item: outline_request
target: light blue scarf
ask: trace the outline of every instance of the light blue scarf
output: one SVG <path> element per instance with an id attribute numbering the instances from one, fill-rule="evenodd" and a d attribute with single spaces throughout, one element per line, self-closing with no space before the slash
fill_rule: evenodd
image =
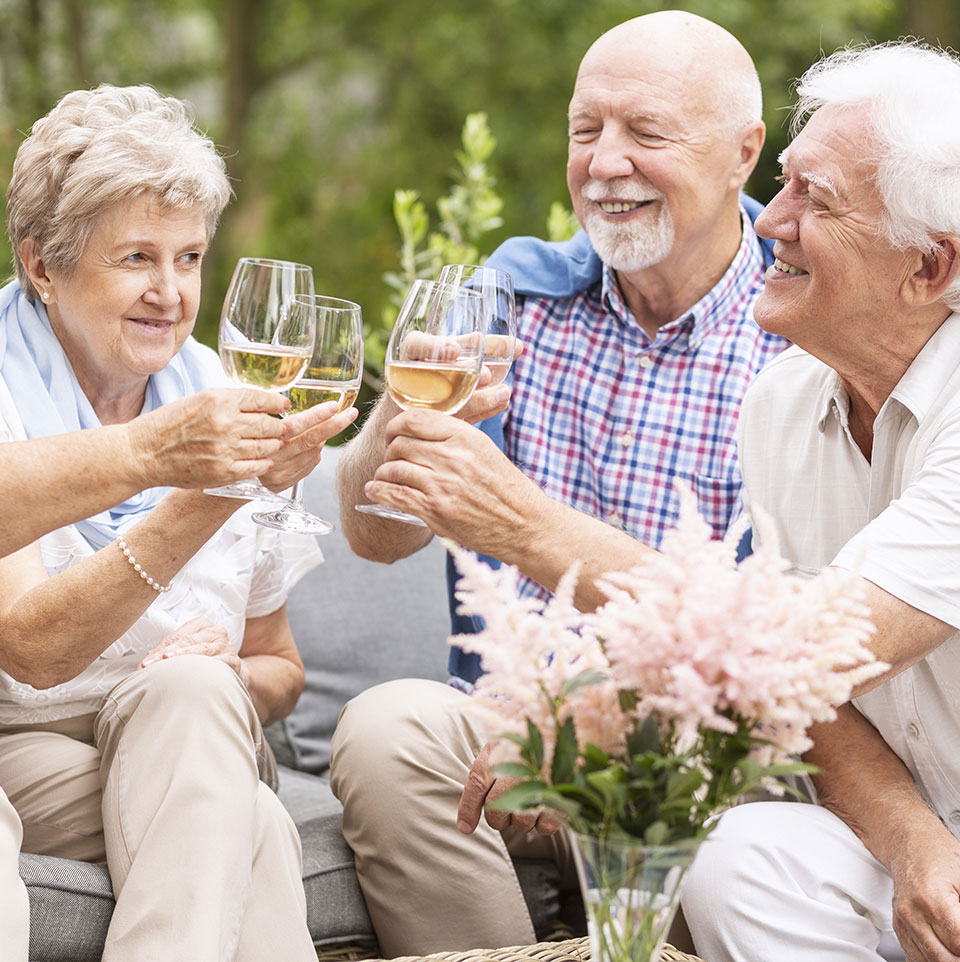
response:
<path id="1" fill-rule="evenodd" d="M 28 438 L 37 438 L 101 426 L 101 422 L 79 385 L 71 366 L 52 329 L 45 308 L 28 300 L 16 280 L 0 289 L 0 374 L 14 400 Z M 178 353 L 162 371 L 149 377 L 142 414 L 209 387 L 228 384 L 216 354 L 189 337 Z M 135 495 L 123 503 L 77 524 L 76 528 L 95 550 L 105 546 L 146 515 L 168 492 L 170 488 L 152 488 Z"/>

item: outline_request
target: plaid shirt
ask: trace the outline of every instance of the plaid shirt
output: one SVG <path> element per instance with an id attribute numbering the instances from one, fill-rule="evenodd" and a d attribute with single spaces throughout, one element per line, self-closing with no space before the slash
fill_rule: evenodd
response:
<path id="1" fill-rule="evenodd" d="M 519 335 L 526 349 L 516 364 L 511 406 L 504 418 L 506 454 L 550 496 L 620 528 L 654 548 L 677 518 L 678 499 L 673 480 L 680 477 L 693 486 L 702 513 L 719 538 L 739 511 L 741 482 L 736 455 L 735 429 L 741 399 L 755 372 L 788 345 L 785 339 L 762 332 L 753 319 L 753 305 L 762 288 L 763 258 L 750 219 L 743 215 L 743 233 L 739 251 L 718 284 L 683 316 L 662 327 L 651 342 L 625 304 L 612 271 L 605 267 L 601 281 L 583 293 L 565 300 L 526 298 L 519 320 Z M 547 597 L 546 590 L 522 575 L 518 586 L 522 594 Z"/>

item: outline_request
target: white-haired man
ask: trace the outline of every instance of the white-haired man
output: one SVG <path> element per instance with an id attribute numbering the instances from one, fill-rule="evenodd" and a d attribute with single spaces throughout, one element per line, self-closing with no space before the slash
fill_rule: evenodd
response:
<path id="1" fill-rule="evenodd" d="M 631 564 L 645 543 L 656 547 L 677 516 L 676 477 L 692 483 L 715 533 L 723 534 L 737 509 L 740 491 L 733 430 L 743 392 L 757 370 L 787 343 L 756 328 L 751 309 L 761 286 L 765 256 L 742 206 L 740 191 L 756 162 L 764 137 L 759 81 L 748 53 L 727 31 L 701 18 L 671 10 L 630 20 L 600 37 L 582 59 L 570 107 L 568 182 L 574 208 L 596 252 L 581 237 L 558 254 L 528 241 L 513 241 L 491 261 L 510 270 L 524 299 L 519 331 L 525 350 L 516 363 L 512 398 L 504 426 L 505 453 L 466 421 L 426 411 L 400 413 L 385 399 L 340 461 L 341 521 L 355 551 L 384 562 L 411 553 L 437 533 L 520 567 L 522 593 L 546 595 L 575 557 L 584 560 L 579 604 L 596 605 L 595 575 Z M 487 768 L 482 736 L 462 714 L 469 701 L 447 685 L 407 681 L 374 688 L 347 706 L 333 742 L 332 786 L 344 804 L 344 832 L 355 853 L 360 883 L 385 955 L 533 942 L 535 935 L 509 855 L 550 854 L 566 865 L 560 835 L 527 835 L 537 818 L 490 812 L 481 824 L 482 805 L 503 789 Z M 429 523 L 430 531 L 357 514 L 352 506 L 367 498 L 412 511 Z M 506 403 L 506 388 L 480 392 L 471 414 Z M 454 651 L 451 670 L 467 683 L 476 677 L 477 665 Z M 555 826 L 541 819 L 536 828 L 549 833 Z"/>
<path id="2" fill-rule="evenodd" d="M 746 501 L 773 514 L 785 555 L 803 572 L 832 564 L 855 569 L 866 579 L 876 632 L 871 646 L 891 670 L 842 709 L 836 723 L 818 728 L 810 760 L 819 765 L 819 804 L 756 802 L 727 812 L 695 861 L 682 904 L 699 953 L 715 962 L 875 962 L 882 957 L 943 962 L 960 958 L 960 578 L 960 222 L 960 61 L 953 55 L 906 43 L 839 52 L 811 68 L 800 82 L 796 121 L 810 117 L 782 156 L 784 187 L 758 220 L 757 229 L 775 241 L 776 260 L 755 310 L 760 325 L 797 343 L 760 374 L 745 398 L 739 431 Z"/>

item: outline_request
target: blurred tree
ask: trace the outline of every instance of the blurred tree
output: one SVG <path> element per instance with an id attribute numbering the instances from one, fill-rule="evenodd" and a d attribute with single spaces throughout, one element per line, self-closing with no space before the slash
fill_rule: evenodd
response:
<path id="1" fill-rule="evenodd" d="M 201 122 L 225 151 L 236 192 L 209 259 L 199 335 L 210 342 L 232 264 L 241 253 L 298 259 L 314 265 L 318 290 L 360 301 L 368 318 L 379 318 L 390 294 L 380 277 L 397 266 L 399 242 L 392 216 L 393 191 L 400 186 L 416 189 L 429 209 L 449 190 L 450 161 L 466 115 L 484 110 L 499 144 L 489 164 L 503 202 L 503 227 L 484 236 L 486 246 L 514 233 L 546 233 L 546 216 L 553 202 L 565 203 L 566 108 L 581 55 L 597 35 L 624 19 L 671 5 L 708 16 L 736 34 L 755 58 L 764 85 L 769 143 L 749 188 L 762 200 L 771 195 L 777 154 L 786 141 L 783 107 L 790 102 L 789 83 L 822 52 L 849 43 L 914 33 L 960 47 L 957 5 L 933 0 L 683 0 L 670 4 L 644 0 L 491 0 L 485 2 L 417 0 L 153 0 L 0 0 L 0 171 L 8 171 L 21 136 L 67 90 L 106 81 L 119 84 L 147 82 L 194 103 Z M 570 225 L 553 219 L 561 234 Z"/>

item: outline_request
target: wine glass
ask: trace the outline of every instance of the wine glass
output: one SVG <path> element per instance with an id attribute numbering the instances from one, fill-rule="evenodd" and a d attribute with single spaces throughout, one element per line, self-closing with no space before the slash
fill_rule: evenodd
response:
<path id="1" fill-rule="evenodd" d="M 449 414 L 456 412 L 467 402 L 478 381 L 483 361 L 484 324 L 481 293 L 462 286 L 418 279 L 412 286 L 401 308 L 386 349 L 385 378 L 387 392 L 400 409 L 426 408 Z M 355 505 L 358 511 L 426 527 L 421 519 L 392 507 L 376 504 Z"/>
<path id="2" fill-rule="evenodd" d="M 289 307 L 296 296 L 314 293 L 312 269 L 308 266 L 286 261 L 244 257 L 238 261 L 222 306 L 218 338 L 218 350 L 226 373 L 236 384 L 280 392 L 291 386 L 306 371 L 316 340 L 315 312 L 290 312 Z M 286 498 L 271 492 L 255 478 L 205 490 L 207 494 L 246 500 L 257 499 L 286 502 Z"/>
<path id="3" fill-rule="evenodd" d="M 452 283 L 481 292 L 483 299 L 483 311 L 485 322 L 484 353 L 483 364 L 492 376 L 488 386 L 497 385 L 505 379 L 513 362 L 517 336 L 517 322 L 516 301 L 511 275 L 498 269 L 475 265 L 451 264 L 443 267 L 438 277 L 439 283 Z"/>
<path id="4" fill-rule="evenodd" d="M 315 347 L 305 373 L 288 391 L 291 404 L 289 413 L 294 414 L 320 403 L 339 401 L 338 412 L 345 410 L 353 404 L 359 392 L 363 370 L 363 333 L 361 307 L 354 302 L 321 295 L 305 295 L 294 298 L 290 311 L 309 311 L 314 314 L 317 334 Z M 302 505 L 302 479 L 295 486 L 290 500 L 278 510 L 255 513 L 252 520 L 262 525 L 303 534 L 327 534 L 335 529 L 332 523 L 309 512 Z"/>

